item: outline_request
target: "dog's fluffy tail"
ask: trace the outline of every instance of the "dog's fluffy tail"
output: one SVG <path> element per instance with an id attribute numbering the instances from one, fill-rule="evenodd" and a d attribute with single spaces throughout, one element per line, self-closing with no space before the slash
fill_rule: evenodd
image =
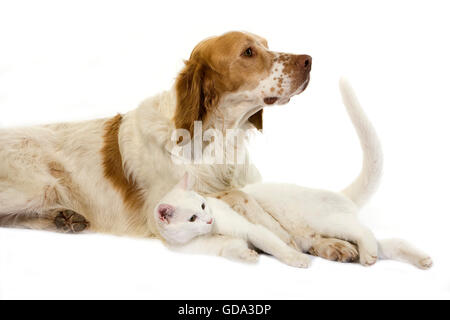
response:
<path id="1" fill-rule="evenodd" d="M 363 152 L 363 162 L 362 169 L 356 180 L 343 190 L 341 192 L 353 201 L 359 207 L 363 206 L 377 189 L 382 173 L 383 159 L 381 145 L 374 128 L 366 116 L 358 101 L 354 92 L 347 80 L 342 78 L 340 81 L 340 89 L 343 102 L 347 109 L 347 111 L 358 135 Z"/>

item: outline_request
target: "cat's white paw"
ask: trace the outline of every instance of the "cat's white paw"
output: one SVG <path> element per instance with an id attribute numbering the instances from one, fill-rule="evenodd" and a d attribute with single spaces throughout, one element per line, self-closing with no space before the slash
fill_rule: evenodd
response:
<path id="1" fill-rule="evenodd" d="M 377 262 L 378 258 L 377 254 L 372 253 L 372 254 L 369 252 L 360 252 L 360 264 L 364 266 L 371 266 L 375 264 Z"/>
<path id="2" fill-rule="evenodd" d="M 248 263 L 257 263 L 259 260 L 259 254 L 255 251 L 251 249 L 245 249 L 247 250 L 242 250 L 239 255 L 239 260 Z"/>
<path id="3" fill-rule="evenodd" d="M 416 266 L 421 269 L 426 270 L 430 269 L 433 265 L 433 262 L 431 258 L 429 257 L 425 257 L 427 258 L 422 259 L 416 263 Z"/>
<path id="4" fill-rule="evenodd" d="M 377 262 L 378 258 L 378 245 L 376 240 L 372 234 L 370 233 L 367 237 L 362 240 L 364 241 L 359 242 L 358 245 L 359 252 L 360 258 L 359 260 L 361 265 L 366 266 L 371 266 L 375 264 Z"/>
<path id="5" fill-rule="evenodd" d="M 293 250 L 292 251 L 286 254 L 282 257 L 280 259 L 281 261 L 290 266 L 300 268 L 308 268 L 310 265 L 310 259 L 307 255 L 297 251 Z"/>
<path id="6" fill-rule="evenodd" d="M 257 252 L 251 249 L 249 249 L 247 244 L 243 241 L 237 241 L 227 246 L 222 253 L 223 256 L 229 259 L 249 263 L 254 263 L 258 262 L 259 258 L 259 256 Z"/>

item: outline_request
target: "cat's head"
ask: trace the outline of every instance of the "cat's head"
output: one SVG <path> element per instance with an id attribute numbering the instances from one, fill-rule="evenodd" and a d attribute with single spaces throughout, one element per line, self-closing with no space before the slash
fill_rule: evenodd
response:
<path id="1" fill-rule="evenodd" d="M 157 226 L 162 237 L 170 244 L 184 244 L 198 236 L 206 234 L 211 232 L 214 220 L 205 198 L 201 196 L 193 190 L 194 180 L 187 172 L 182 180 L 162 199 L 155 209 L 154 214 Z"/>

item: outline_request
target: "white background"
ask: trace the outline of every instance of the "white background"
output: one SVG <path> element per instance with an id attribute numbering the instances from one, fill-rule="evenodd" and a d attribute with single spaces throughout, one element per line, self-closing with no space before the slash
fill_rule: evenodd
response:
<path id="1" fill-rule="evenodd" d="M 133 109 L 141 100 L 171 86 L 178 70 L 196 43 L 206 37 L 232 30 L 247 30 L 266 37 L 272 50 L 310 54 L 313 58 L 312 80 L 308 89 L 288 105 L 267 110 L 265 114 L 266 133 L 255 140 L 253 156 L 265 179 L 337 190 L 347 185 L 358 173 L 362 161 L 358 141 L 340 100 L 337 83 L 340 76 L 345 75 L 351 80 L 364 107 L 379 133 L 385 152 L 385 174 L 378 193 L 361 213 L 361 218 L 380 237 L 404 237 L 431 254 L 436 266 L 428 272 L 420 271 L 409 265 L 384 260 L 370 268 L 315 259 L 308 271 L 290 268 L 269 257 L 263 257 L 258 265 L 243 265 L 215 257 L 192 256 L 170 253 L 158 241 L 121 238 L 101 235 L 70 236 L 43 232 L 0 229 L 0 298 L 226 298 L 304 299 L 321 298 L 450 298 L 449 226 L 450 222 L 449 188 L 450 86 L 449 7 L 446 1 L 212 1 L 121 1 L 0 1 L 0 125 L 4 127 L 110 116 Z"/>

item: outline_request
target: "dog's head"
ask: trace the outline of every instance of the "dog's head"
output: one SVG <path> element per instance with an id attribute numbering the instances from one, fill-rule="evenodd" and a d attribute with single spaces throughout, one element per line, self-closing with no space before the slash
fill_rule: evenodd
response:
<path id="1" fill-rule="evenodd" d="M 291 97 L 304 91 L 309 81 L 312 60 L 310 56 L 281 53 L 270 51 L 266 40 L 253 34 L 240 32 L 231 32 L 220 36 L 207 39 L 199 43 L 194 49 L 184 68 L 180 73 L 176 81 L 177 107 L 174 119 L 176 127 L 186 129 L 192 133 L 195 120 L 199 120 L 208 122 L 221 120 L 228 127 L 239 127 L 250 121 L 257 129 L 262 129 L 262 107 L 269 105 L 287 103 Z"/>

